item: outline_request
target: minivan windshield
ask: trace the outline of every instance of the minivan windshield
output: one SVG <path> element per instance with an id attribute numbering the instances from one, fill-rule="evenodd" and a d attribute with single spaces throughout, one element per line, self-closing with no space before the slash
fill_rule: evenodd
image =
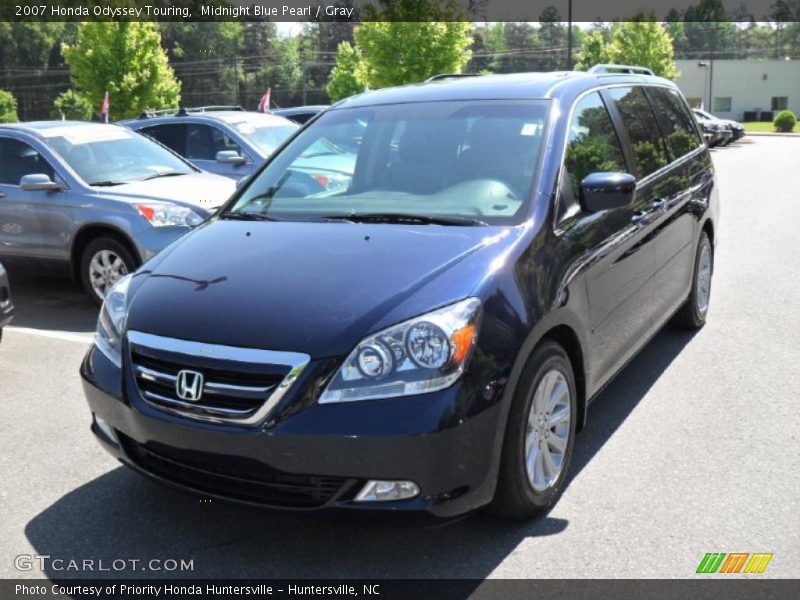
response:
<path id="1" fill-rule="evenodd" d="M 473 100 L 469 101 L 426 102 L 330 110 L 290 142 L 250 184 L 221 217 L 272 220 L 372 220 L 376 222 L 407 222 L 447 224 L 512 224 L 528 198 L 538 165 L 549 101 Z"/>
<path id="2" fill-rule="evenodd" d="M 162 177 L 184 175 L 196 172 L 193 168 L 159 144 L 142 135 L 115 125 L 87 124 L 88 125 L 58 127 L 42 131 L 48 143 L 87 184 L 94 186 L 109 186 Z"/>

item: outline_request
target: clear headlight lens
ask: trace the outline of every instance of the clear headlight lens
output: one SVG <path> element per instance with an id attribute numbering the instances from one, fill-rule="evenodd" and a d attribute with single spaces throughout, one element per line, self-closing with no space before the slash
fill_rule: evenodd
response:
<path id="1" fill-rule="evenodd" d="M 94 342 L 96 347 L 116 366 L 121 368 L 121 357 L 122 339 L 128 312 L 127 295 L 132 275 L 128 274 L 122 277 L 112 286 L 105 299 L 99 315 Z"/>
<path id="2" fill-rule="evenodd" d="M 476 298 L 470 298 L 401 323 L 365 338 L 351 353 L 319 399 L 320 404 L 405 396 L 431 392 L 447 388 L 459 378 L 470 355 L 476 338 L 480 301 Z"/>
<path id="3" fill-rule="evenodd" d="M 151 204 L 137 204 L 135 205 L 140 214 L 154 227 L 177 226 L 193 227 L 198 225 L 204 220 L 201 216 L 189 208 L 167 203 L 155 203 Z"/>

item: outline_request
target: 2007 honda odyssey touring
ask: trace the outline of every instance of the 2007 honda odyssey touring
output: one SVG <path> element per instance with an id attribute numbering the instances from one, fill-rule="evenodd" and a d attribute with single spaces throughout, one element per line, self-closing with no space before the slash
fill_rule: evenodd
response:
<path id="1" fill-rule="evenodd" d="M 578 429 L 585 423 L 588 402 L 669 319 L 682 327 L 701 328 L 708 310 L 716 225 L 717 193 L 710 155 L 682 96 L 673 84 L 640 68 L 605 65 L 586 72 L 464 77 L 366 93 L 337 103 L 296 134 L 213 217 L 115 285 L 102 308 L 95 341 L 81 368 L 95 436 L 116 458 L 150 478 L 212 497 L 283 509 L 350 509 L 419 510 L 447 517 L 485 506 L 503 516 L 524 520 L 546 511 L 562 493 Z M 361 131 L 348 180 L 332 188 L 295 166 L 310 146 L 351 128 Z"/>

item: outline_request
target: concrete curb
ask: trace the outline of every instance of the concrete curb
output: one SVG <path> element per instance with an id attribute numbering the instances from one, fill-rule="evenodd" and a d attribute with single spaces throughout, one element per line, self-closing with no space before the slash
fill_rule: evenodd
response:
<path id="1" fill-rule="evenodd" d="M 746 131 L 746 136 L 750 136 L 781 137 L 800 137 L 799 132 L 781 133 L 783 132 L 756 132 Z"/>

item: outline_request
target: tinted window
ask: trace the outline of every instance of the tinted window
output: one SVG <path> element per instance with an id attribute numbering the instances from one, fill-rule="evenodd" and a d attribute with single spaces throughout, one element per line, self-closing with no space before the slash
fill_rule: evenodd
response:
<path id="1" fill-rule="evenodd" d="M 625 88 L 612 88 L 608 90 L 621 116 L 624 126 L 627 131 L 635 166 L 635 172 L 639 178 L 644 177 L 668 164 L 666 148 L 653 112 L 645 94 L 641 87 L 627 87 Z"/>
<path id="2" fill-rule="evenodd" d="M 654 87 L 648 89 L 660 125 L 674 158 L 680 157 L 695 149 L 703 143 L 698 134 L 692 117 L 677 92 L 664 88 Z"/>
<path id="3" fill-rule="evenodd" d="M 54 180 L 54 170 L 36 149 L 21 141 L 9 138 L 0 138 L 0 184 L 19 185 L 21 178 L 26 175 L 33 174 L 45 174 Z"/>
<path id="4" fill-rule="evenodd" d="M 596 172 L 626 172 L 624 159 L 620 144 L 607 110 L 598 93 L 592 93 L 577 102 L 570 125 L 568 143 L 565 160 L 565 168 L 571 186 L 572 198 L 576 200 L 579 196 L 580 183 L 588 174 Z"/>
<path id="5" fill-rule="evenodd" d="M 234 151 L 241 155 L 240 148 L 232 139 L 215 127 L 199 124 L 187 124 L 186 151 L 185 156 L 190 159 L 207 160 L 216 160 L 216 154 L 220 151 Z"/>
<path id="6" fill-rule="evenodd" d="M 526 201 L 537 169 L 548 102 L 478 101 L 455 102 L 425 102 L 328 111 L 287 145 L 246 189 L 234 207 L 235 211 L 266 214 L 286 219 L 302 219 L 370 213 L 475 218 L 496 223 L 510 223 Z M 346 149 L 330 141 L 339 131 L 359 131 Z"/>
<path id="7" fill-rule="evenodd" d="M 180 155 L 185 156 L 185 125 L 181 124 L 172 124 L 168 125 L 160 125 L 142 128 L 140 132 L 152 138 L 171 149 Z"/>

